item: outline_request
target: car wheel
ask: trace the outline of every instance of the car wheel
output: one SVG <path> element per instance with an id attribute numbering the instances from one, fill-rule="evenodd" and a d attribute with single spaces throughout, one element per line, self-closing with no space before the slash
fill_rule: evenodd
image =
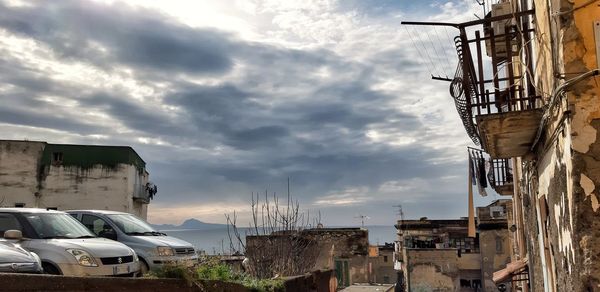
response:
<path id="1" fill-rule="evenodd" d="M 42 263 L 43 272 L 46 274 L 59 275 L 61 275 L 62 274 L 58 268 L 51 264 L 47 263 Z"/>
<path id="2" fill-rule="evenodd" d="M 149 269 L 149 265 L 144 261 L 146 260 L 140 259 L 139 263 L 140 267 L 139 275 L 140 277 L 148 273 Z"/>

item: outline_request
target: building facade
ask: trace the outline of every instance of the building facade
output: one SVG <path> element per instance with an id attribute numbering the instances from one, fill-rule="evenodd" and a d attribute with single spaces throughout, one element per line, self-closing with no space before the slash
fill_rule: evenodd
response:
<path id="1" fill-rule="evenodd" d="M 403 286 L 398 291 L 497 291 L 496 285 L 492 280 L 493 272 L 503 268 L 511 262 L 510 251 L 510 240 L 507 225 L 507 209 L 512 208 L 510 200 L 499 200 L 486 207 L 478 208 L 479 217 L 476 237 L 468 237 L 468 219 L 446 220 L 431 220 L 424 217 L 419 220 L 400 220 L 396 226 L 398 233 L 398 239 L 396 243 L 395 266 L 401 278 L 397 280 L 397 287 Z"/>
<path id="2" fill-rule="evenodd" d="M 369 283 L 380 284 L 392 284 L 397 282 L 397 274 L 394 268 L 393 260 L 394 256 L 394 243 L 386 243 L 383 245 L 375 245 L 369 247 Z"/>
<path id="3" fill-rule="evenodd" d="M 451 26 L 459 30 L 456 42 L 459 65 L 449 88 L 460 117 L 472 142 L 488 155 L 491 167 L 490 184 L 501 195 L 513 196 L 513 211 L 509 223 L 511 234 L 511 263 L 505 268 L 497 271 L 493 278 L 499 282 L 508 280 L 513 290 L 525 291 L 600 291 L 600 202 L 598 191 L 600 184 L 600 76 L 600 2 L 585 0 L 496 0 L 484 18 L 464 23 L 435 25 Z"/>
<path id="4" fill-rule="evenodd" d="M 78 209 L 103 209 L 127 212 L 146 218 L 148 204 L 156 193 L 156 187 L 149 183 L 145 163 L 131 147 L 51 144 L 45 142 L 0 140 L 0 206 L 9 207 L 27 207 L 48 208 L 61 210 Z"/>
<path id="5" fill-rule="evenodd" d="M 369 253 L 368 230 L 360 228 L 315 228 L 298 231 L 287 231 L 277 232 L 267 235 L 260 235 L 246 236 L 246 247 L 245 254 L 249 261 L 252 272 L 264 277 L 287 271 L 291 275 L 321 269 L 335 269 L 338 287 L 347 287 L 355 283 L 369 283 Z M 300 269 L 292 269 L 296 266 Z"/>

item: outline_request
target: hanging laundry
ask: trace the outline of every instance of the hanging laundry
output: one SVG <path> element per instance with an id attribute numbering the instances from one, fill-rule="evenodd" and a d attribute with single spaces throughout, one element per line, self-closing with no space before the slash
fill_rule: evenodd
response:
<path id="1" fill-rule="evenodd" d="M 474 157 L 470 150 L 468 150 L 469 159 L 469 171 L 470 181 L 472 185 L 476 185 L 477 178 L 476 180 L 476 178 L 475 163 L 473 163 L 474 159 Z"/>
<path id="2" fill-rule="evenodd" d="M 469 157 L 468 180 L 468 237 L 476 238 L 475 214 L 474 210 L 473 193 L 472 187 L 474 182 L 475 182 L 473 170 L 474 170 L 473 160 L 471 158 L 471 154 L 469 150 Z"/>
<path id="3" fill-rule="evenodd" d="M 490 157 L 490 159 L 486 161 L 487 178 L 490 186 L 493 188 L 497 187 L 496 186 L 496 183 L 493 170 L 493 161 Z"/>
<path id="4" fill-rule="evenodd" d="M 479 166 L 479 183 L 481 186 L 481 187 L 485 188 L 488 186 L 487 183 L 487 178 L 485 164 L 485 158 L 484 158 L 481 153 L 480 156 L 478 160 Z"/>

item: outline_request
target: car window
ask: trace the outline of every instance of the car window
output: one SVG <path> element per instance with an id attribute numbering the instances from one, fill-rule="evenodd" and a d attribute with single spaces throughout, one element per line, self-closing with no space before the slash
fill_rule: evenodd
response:
<path id="1" fill-rule="evenodd" d="M 116 232 L 114 230 L 106 221 L 99 217 L 92 215 L 84 214 L 83 213 L 81 222 L 90 230 L 95 234 L 98 236 L 102 236 L 106 234 L 107 233 L 112 233 Z"/>
<path id="2" fill-rule="evenodd" d="M 22 231 L 22 227 L 18 220 L 13 214 L 5 213 L 0 213 L 0 236 L 4 237 L 4 232 L 7 230 L 18 230 Z"/>
<path id="3" fill-rule="evenodd" d="M 72 217 L 64 213 L 34 213 L 30 214 L 26 214 L 24 217 L 31 226 L 39 238 L 47 239 L 56 238 L 74 238 L 93 237 L 93 234 L 82 225 L 82 224 Z"/>
<path id="4" fill-rule="evenodd" d="M 134 234 L 147 233 L 151 234 L 156 232 L 154 229 L 141 219 L 133 215 L 129 214 L 112 214 L 107 216 L 121 231 L 127 234 Z"/>

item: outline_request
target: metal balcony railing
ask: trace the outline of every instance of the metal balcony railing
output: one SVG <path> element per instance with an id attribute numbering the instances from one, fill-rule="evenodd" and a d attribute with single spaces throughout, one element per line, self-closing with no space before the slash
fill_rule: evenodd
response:
<path id="1" fill-rule="evenodd" d="M 481 29 L 473 29 L 469 23 L 459 26 L 460 34 L 455 40 L 459 62 L 456 75 L 451 85 L 451 94 L 455 100 L 460 115 L 467 132 L 475 144 L 481 145 L 480 136 L 476 126 L 475 116 L 529 110 L 537 108 L 539 104 L 536 100 L 540 99 L 532 83 L 534 71 L 530 45 L 534 30 L 528 27 L 529 17 L 535 12 L 531 10 L 522 12 L 493 17 L 489 16 L 475 24 L 483 24 L 483 37 Z M 459 86 L 463 90 L 456 90 Z"/>
<path id="2" fill-rule="evenodd" d="M 476 164 L 480 160 L 486 162 L 484 163 L 485 170 L 478 169 L 478 171 L 485 171 L 485 174 L 490 187 L 494 189 L 500 195 L 513 195 L 513 172 L 511 159 L 494 159 L 482 150 L 468 147 L 470 154 L 470 158 L 475 160 L 471 163 Z"/>
<path id="3" fill-rule="evenodd" d="M 531 41 L 534 36 L 534 29 L 530 28 L 535 10 L 530 10 L 513 12 L 511 3 L 499 3 L 485 18 L 463 23 L 417 22 L 401 22 L 406 25 L 450 26 L 459 30 L 459 34 L 454 40 L 458 58 L 458 64 L 454 78 L 434 78 L 434 79 L 451 81 L 450 92 L 467 133 L 476 145 L 482 145 L 482 135 L 478 129 L 476 117 L 486 115 L 536 109 L 540 104 L 536 101 L 541 98 L 536 93 L 533 83 L 534 62 L 531 52 Z"/>

